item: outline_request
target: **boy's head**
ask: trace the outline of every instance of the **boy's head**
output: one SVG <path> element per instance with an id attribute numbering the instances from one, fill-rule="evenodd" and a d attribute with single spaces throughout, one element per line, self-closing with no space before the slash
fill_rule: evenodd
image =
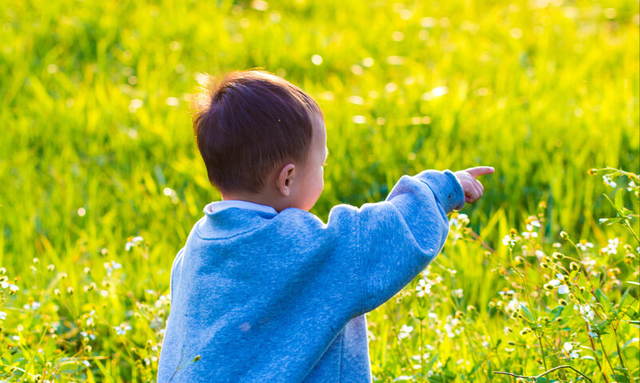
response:
<path id="1" fill-rule="evenodd" d="M 205 90 L 194 102 L 194 131 L 197 144 L 206 166 L 209 179 L 213 186 L 218 188 L 224 199 L 242 199 L 273 206 L 278 212 L 290 206 L 308 211 L 316 202 L 323 188 L 322 167 L 326 157 L 326 135 L 322 111 L 313 99 L 299 88 L 281 78 L 263 71 L 252 70 L 230 73 L 218 81 L 212 79 L 210 88 Z"/>

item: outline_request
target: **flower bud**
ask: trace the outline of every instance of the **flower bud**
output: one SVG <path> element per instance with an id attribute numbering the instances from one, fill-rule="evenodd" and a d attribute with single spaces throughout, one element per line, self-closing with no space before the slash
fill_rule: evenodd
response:
<path id="1" fill-rule="evenodd" d="M 567 233 L 564 231 L 563 230 L 560 234 L 561 238 L 566 239 L 564 240 L 569 239 L 569 237 L 568 233 Z"/>

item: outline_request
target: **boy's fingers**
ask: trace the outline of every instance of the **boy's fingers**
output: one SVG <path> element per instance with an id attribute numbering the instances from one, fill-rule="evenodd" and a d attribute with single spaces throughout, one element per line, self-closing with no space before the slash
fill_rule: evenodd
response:
<path id="1" fill-rule="evenodd" d="M 478 166 L 480 167 L 475 167 L 467 169 L 465 171 L 472 175 L 475 178 L 479 177 L 478 176 L 490 174 L 494 173 L 495 169 L 493 167 L 483 166 Z"/>
<path id="2" fill-rule="evenodd" d="M 480 199 L 483 194 L 483 191 L 481 186 L 480 187 L 479 183 L 478 183 L 474 185 L 475 193 L 475 197 L 474 202 L 479 199 Z"/>
<path id="3" fill-rule="evenodd" d="M 467 203 L 472 203 L 479 199 L 482 195 L 482 191 L 479 186 L 474 183 L 469 184 L 469 188 L 465 194 L 466 199 L 465 197 Z"/>

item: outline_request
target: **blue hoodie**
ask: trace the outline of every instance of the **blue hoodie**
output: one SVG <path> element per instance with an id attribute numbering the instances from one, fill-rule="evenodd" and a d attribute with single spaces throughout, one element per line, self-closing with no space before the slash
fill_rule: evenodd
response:
<path id="1" fill-rule="evenodd" d="M 205 382 L 371 382 L 371 374 L 365 314 L 383 304 L 403 288 L 433 260 L 443 247 L 449 231 L 447 212 L 464 207 L 465 201 L 462 187 L 452 172 L 428 170 L 414 176 L 402 176 L 384 202 L 364 204 L 360 209 L 349 205 L 337 205 L 330 212 L 327 224 L 311 213 L 295 208 L 288 208 L 278 213 L 272 208 L 255 204 L 259 208 L 219 207 L 220 201 L 205 206 L 205 216 L 195 224 L 184 246 L 176 256 L 171 273 L 171 307 L 159 362 L 158 383 Z"/>

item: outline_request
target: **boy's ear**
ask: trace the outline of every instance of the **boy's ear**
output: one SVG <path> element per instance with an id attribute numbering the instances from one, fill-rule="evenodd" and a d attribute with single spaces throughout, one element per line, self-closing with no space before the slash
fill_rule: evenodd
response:
<path id="1" fill-rule="evenodd" d="M 295 164 L 286 164 L 282 169 L 279 174 L 277 181 L 277 187 L 281 194 L 288 197 L 290 195 L 292 182 L 293 180 L 293 176 L 295 169 Z"/>

